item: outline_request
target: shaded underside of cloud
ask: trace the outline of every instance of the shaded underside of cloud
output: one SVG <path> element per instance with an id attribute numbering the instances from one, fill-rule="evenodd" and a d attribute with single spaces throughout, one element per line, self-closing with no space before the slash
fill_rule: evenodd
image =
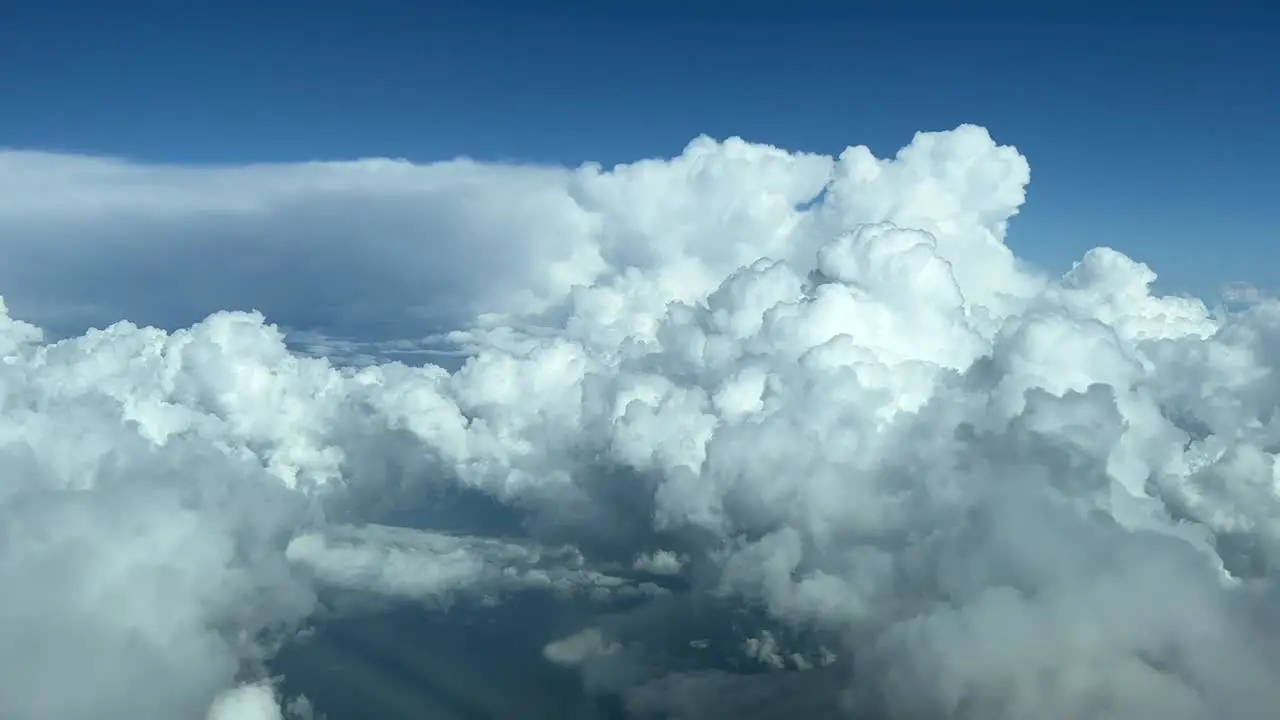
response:
<path id="1" fill-rule="evenodd" d="M 892 159 L 858 146 L 830 158 L 740 141 L 697 138 L 678 156 L 601 169 L 388 160 L 196 169 L 13 150 L 0 159 L 0 588 L 0 717 L 47 720 L 111 717 L 303 717 L 310 703 L 285 695 L 269 668 L 276 651 L 324 612 L 353 612 L 380 599 L 419 603 L 433 612 L 536 595 L 583 606 L 581 622 L 547 643 L 543 661 L 574 669 L 589 691 L 615 697 L 634 717 L 1101 718 L 1266 718 L 1280 701 L 1276 579 L 1280 532 L 1276 471 L 1280 304 L 1261 290 L 1232 292 L 1229 308 L 1152 294 L 1152 269 L 1109 248 L 1093 249 L 1064 273 L 1028 267 L 1004 243 L 1031 179 L 1026 159 L 977 126 L 919 135 Z"/>

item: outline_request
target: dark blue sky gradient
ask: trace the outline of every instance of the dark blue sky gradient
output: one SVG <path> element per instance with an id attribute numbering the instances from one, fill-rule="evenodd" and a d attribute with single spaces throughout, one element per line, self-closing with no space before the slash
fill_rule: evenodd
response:
<path id="1" fill-rule="evenodd" d="M 835 153 L 848 144 L 866 144 L 884 154 L 909 141 L 912 133 L 975 121 L 1027 154 L 1034 172 L 1029 201 L 1012 240 L 1020 253 L 1060 269 L 1093 244 L 1110 244 L 1156 267 L 1170 289 L 1205 292 L 1232 278 L 1280 286 L 1280 204 L 1275 169 L 1280 163 L 1280 11 L 1264 3 L 832 2 L 388 2 L 121 2 L 0 0 L 0 146 L 103 153 L 161 162 L 214 163 L 391 156 L 423 161 L 459 156 L 571 163 L 594 160 L 607 164 L 676 153 L 696 134 L 737 135 L 786 147 Z"/>

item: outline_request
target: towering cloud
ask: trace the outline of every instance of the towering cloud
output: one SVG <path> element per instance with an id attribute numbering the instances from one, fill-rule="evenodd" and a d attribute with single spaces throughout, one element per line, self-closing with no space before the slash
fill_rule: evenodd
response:
<path id="1" fill-rule="evenodd" d="M 604 169 L 378 161 L 228 168 L 155 167 L 109 159 L 8 152 L 0 160 L 0 396 L 0 717 L 52 720 L 104 717 L 282 717 L 284 701 L 265 667 L 274 650 L 314 614 L 322 588 L 426 602 L 431 608 L 539 592 L 598 601 L 592 622 L 547 645 L 547 660 L 579 669 L 591 690 L 619 695 L 636 716 L 1129 719 L 1268 718 L 1277 704 L 1280 528 L 1276 475 L 1280 303 L 1259 292 L 1233 293 L 1230 311 L 1152 293 L 1153 271 L 1109 248 L 1094 249 L 1063 274 L 1022 264 L 1004 243 L 1030 177 L 1026 160 L 975 126 L 942 133 L 921 133 L 891 160 L 852 147 L 836 158 L 700 137 L 678 157 Z M 393 362 L 408 352 L 456 352 L 466 359 Z M 459 494 L 486 498 L 485 513 L 442 504 Z"/>

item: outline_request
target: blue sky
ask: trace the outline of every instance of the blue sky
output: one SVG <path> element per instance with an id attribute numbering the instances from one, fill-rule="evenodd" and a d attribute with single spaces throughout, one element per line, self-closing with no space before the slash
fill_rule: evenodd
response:
<path id="1" fill-rule="evenodd" d="M 867 144 L 883 155 L 908 142 L 913 132 L 976 122 L 1025 153 L 1033 166 L 1030 198 L 1011 241 L 1022 256 L 1062 269 L 1088 246 L 1110 244 L 1156 267 L 1166 289 L 1209 292 L 1231 278 L 1276 287 L 1280 204 L 1274 200 L 1280 141 L 1280 54 L 1271 49 L 1280 13 L 1261 4 L 1131 5 L 1120 11 L 1102 4 L 891 2 L 808 3 L 722 2 L 566 3 L 300 3 L 186 3 L 177 11 L 162 3 L 20 2 L 0 1 L 0 146 L 106 153 L 159 162 L 228 163 L 388 155 L 424 161 L 466 155 L 478 158 L 610 163 L 676 153 L 697 134 L 735 135 L 797 149 L 835 153 L 848 144 Z"/>

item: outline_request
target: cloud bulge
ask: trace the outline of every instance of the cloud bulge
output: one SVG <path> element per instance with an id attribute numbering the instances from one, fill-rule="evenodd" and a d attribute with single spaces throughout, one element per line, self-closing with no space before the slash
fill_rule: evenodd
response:
<path id="1" fill-rule="evenodd" d="M 918 135 L 891 159 L 854 146 L 834 158 L 703 136 L 673 159 L 573 168 L 386 160 L 197 169 L 11 150 L 0 160 L 0 450 L 0 717 L 296 717 L 268 670 L 272 654 L 315 617 L 331 590 L 445 606 L 541 593 L 596 603 L 592 622 L 548 643 L 547 658 L 576 668 L 591 691 L 619 696 L 635 717 L 1128 718 L 1264 718 L 1279 699 L 1275 571 L 1280 542 L 1276 473 L 1280 303 L 1253 292 L 1224 310 L 1191 298 L 1154 296 L 1148 266 L 1103 247 L 1058 274 L 1022 263 L 1004 242 L 1031 179 L 1026 159 L 979 127 Z M 500 530 L 458 517 L 443 499 L 460 491 L 482 497 L 515 520 Z M 727 646 L 749 667 L 699 660 L 710 646 Z M 463 356 L 448 362 L 396 354 L 445 348 Z"/>

